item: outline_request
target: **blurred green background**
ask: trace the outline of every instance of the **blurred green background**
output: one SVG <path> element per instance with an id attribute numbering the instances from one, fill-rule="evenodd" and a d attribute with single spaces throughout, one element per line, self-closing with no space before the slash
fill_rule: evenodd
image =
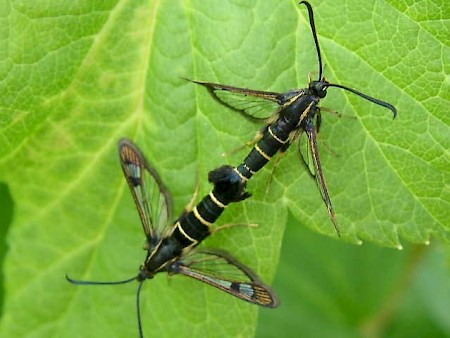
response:
<path id="1" fill-rule="evenodd" d="M 280 334 L 287 337 L 450 337 L 450 277 L 447 251 L 438 241 L 429 246 L 406 244 L 403 250 L 398 250 L 379 247 L 369 243 L 359 246 L 351 245 L 318 235 L 307 229 L 290 217 L 285 232 L 278 270 L 273 285 L 281 300 L 281 307 L 275 311 L 261 310 L 258 320 L 257 337 L 275 337 Z"/>

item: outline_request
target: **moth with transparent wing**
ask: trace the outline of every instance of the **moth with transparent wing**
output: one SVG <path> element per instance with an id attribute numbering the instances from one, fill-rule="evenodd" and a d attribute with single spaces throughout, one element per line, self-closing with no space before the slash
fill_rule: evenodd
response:
<path id="1" fill-rule="evenodd" d="M 315 178 L 330 218 L 339 237 L 340 233 L 322 169 L 317 144 L 317 134 L 320 128 L 321 120 L 321 108 L 319 104 L 320 100 L 326 96 L 328 87 L 340 88 L 353 93 L 367 100 L 390 110 L 395 118 L 397 114 L 395 107 L 389 103 L 377 99 L 345 86 L 328 82 L 322 75 L 323 71 L 321 53 L 315 27 L 313 11 L 311 6 L 306 0 L 299 3 L 305 5 L 308 11 L 310 25 L 318 57 L 319 71 L 318 80 L 310 81 L 308 88 L 292 90 L 284 93 L 268 92 L 194 80 L 188 80 L 207 88 L 216 100 L 228 107 L 238 111 L 250 118 L 261 119 L 266 119 L 266 125 L 250 143 L 255 145 L 249 154 L 236 169 L 243 181 L 247 181 L 257 172 L 264 167 L 277 152 L 284 153 L 294 141 L 300 142 L 300 136 L 306 132 L 308 147 L 308 160 L 305 160 L 304 154 L 300 151 L 304 163 L 311 169 L 310 174 Z M 312 162 L 312 168 L 307 164 Z"/>
<path id="2" fill-rule="evenodd" d="M 174 223 L 170 223 L 172 203 L 171 195 L 158 174 L 149 164 L 137 146 L 129 140 L 123 138 L 119 143 L 120 162 L 126 179 L 140 216 L 146 239 L 145 247 L 147 255 L 136 276 L 125 280 L 109 282 L 76 280 L 67 276 L 67 280 L 73 284 L 82 285 L 114 285 L 128 283 L 135 280 L 139 283 L 137 291 L 137 309 L 139 336 L 143 337 L 140 307 L 140 293 L 144 280 L 153 278 L 158 272 L 165 272 L 172 276 L 178 274 L 190 277 L 206 283 L 248 302 L 266 307 L 277 307 L 278 299 L 270 287 L 266 286 L 252 270 L 224 251 L 216 249 L 200 249 L 194 248 L 217 229 L 212 229 L 213 224 L 229 203 L 241 201 L 249 196 L 236 171 L 228 168 L 220 168 L 210 173 L 209 179 L 214 185 L 214 189 L 192 208 L 196 193 L 187 209 Z"/>

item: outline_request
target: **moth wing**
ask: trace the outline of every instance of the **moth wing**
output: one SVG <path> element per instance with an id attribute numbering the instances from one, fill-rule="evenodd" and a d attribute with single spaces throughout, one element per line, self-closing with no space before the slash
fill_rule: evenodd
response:
<path id="1" fill-rule="evenodd" d="M 206 283 L 248 302 L 266 307 L 276 307 L 279 303 L 278 299 L 273 290 L 262 282 L 258 276 L 248 267 L 238 261 L 226 252 L 218 249 L 198 249 L 188 254 L 185 258 L 175 263 L 176 267 L 172 272 L 185 275 Z"/>
<path id="2" fill-rule="evenodd" d="M 326 181 L 324 177 L 319 154 L 317 142 L 317 135 L 316 128 L 314 124 L 313 119 L 309 119 L 305 124 L 305 132 L 307 136 L 307 144 L 306 153 L 307 151 L 306 160 L 300 148 L 301 157 L 311 176 L 315 178 L 316 182 L 322 198 L 325 204 L 331 220 L 335 228 L 338 235 L 340 236 L 340 231 L 336 219 L 335 214 L 329 194 L 327 187 Z"/>
<path id="3" fill-rule="evenodd" d="M 127 182 L 139 213 L 144 231 L 147 237 L 148 243 L 152 243 L 152 239 L 157 238 L 163 233 L 165 227 L 167 227 L 172 218 L 172 202 L 171 195 L 154 168 L 150 166 L 140 149 L 131 141 L 127 139 L 123 139 L 119 141 L 119 151 L 120 163 Z"/>
<path id="4" fill-rule="evenodd" d="M 188 80 L 190 81 L 203 86 L 207 88 L 211 95 L 222 104 L 243 114 L 244 116 L 254 120 L 265 120 L 272 116 L 276 112 L 278 107 L 283 104 L 283 94 L 275 92 L 269 92 L 249 89 L 214 83 L 192 80 Z"/>

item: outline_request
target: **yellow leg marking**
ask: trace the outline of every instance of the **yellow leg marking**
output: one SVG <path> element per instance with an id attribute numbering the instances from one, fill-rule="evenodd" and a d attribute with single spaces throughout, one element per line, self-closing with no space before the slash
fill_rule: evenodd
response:
<path id="1" fill-rule="evenodd" d="M 257 145 L 256 143 L 255 148 L 263 157 L 269 161 L 270 161 L 271 157 L 264 152 L 259 148 L 258 143 Z"/>
<path id="2" fill-rule="evenodd" d="M 200 181 L 198 171 L 197 174 L 197 178 L 196 187 L 193 195 L 192 198 L 188 204 L 185 208 L 186 211 L 189 212 L 191 211 L 194 205 L 197 198 L 200 186 Z"/>
<path id="3" fill-rule="evenodd" d="M 256 143 L 263 137 L 263 133 L 259 132 L 258 132 L 254 138 L 253 140 L 249 141 L 238 147 L 228 152 L 224 153 L 222 153 L 222 156 L 225 157 L 231 155 L 244 148 L 248 146 L 252 146 Z"/>
<path id="4" fill-rule="evenodd" d="M 340 118 L 344 115 L 343 114 L 335 110 L 328 108 L 324 107 L 320 107 L 320 110 L 323 111 L 333 114 Z M 354 116 L 349 116 L 347 117 L 356 118 L 355 116 Z"/>
<path id="5" fill-rule="evenodd" d="M 198 211 L 196 206 L 195 208 L 194 206 L 193 211 L 193 212 L 196 218 L 204 225 L 208 227 L 211 227 L 213 224 L 209 222 L 202 218 L 202 217 Z"/>

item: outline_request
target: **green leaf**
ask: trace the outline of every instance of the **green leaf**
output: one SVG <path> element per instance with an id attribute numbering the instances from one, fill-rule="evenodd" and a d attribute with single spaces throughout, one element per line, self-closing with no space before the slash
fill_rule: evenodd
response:
<path id="1" fill-rule="evenodd" d="M 117 280 L 135 275 L 145 253 L 140 249 L 144 240 L 139 221 L 117 161 L 117 140 L 122 137 L 132 138 L 141 146 L 174 195 L 178 214 L 195 191 L 196 177 L 200 177 L 201 195 L 211 189 L 206 179 L 207 172 L 225 163 L 238 165 L 247 152 L 242 151 L 225 158 L 220 155 L 251 139 L 259 127 L 216 103 L 204 90 L 182 80 L 181 76 L 259 89 L 282 91 L 306 86 L 308 72 L 318 68 L 305 8 L 289 1 L 136 1 L 20 2 L 11 0 L 0 3 L 0 180 L 6 183 L 14 201 L 14 219 L 7 237 L 9 251 L 4 262 L 5 290 L 0 335 L 9 337 L 74 336 L 137 336 L 135 306 L 136 285 L 101 287 L 75 287 L 64 280 L 65 272 L 78 279 Z M 425 15 L 414 5 L 379 2 L 313 2 L 317 28 L 326 65 L 325 73 L 331 82 L 345 84 L 395 104 L 400 116 L 394 122 L 386 111 L 348 93 L 331 89 L 323 105 L 358 118 L 324 116 L 320 148 L 324 171 L 345 241 L 367 240 L 387 246 L 400 246 L 399 235 L 406 241 L 425 243 L 433 235 L 449 241 L 448 119 L 445 114 L 448 109 L 448 34 L 442 34 L 439 12 L 449 13 L 448 7 L 428 6 Z M 274 274 L 288 208 L 299 222 L 321 233 L 335 235 L 316 186 L 301 166 L 295 149 L 290 149 L 280 162 L 267 193 L 272 164 L 248 184 L 254 198 L 229 208 L 220 223 L 259 223 L 259 229 L 233 228 L 208 239 L 204 245 L 226 249 L 256 270 L 268 284 Z M 159 276 L 147 282 L 142 292 L 144 329 L 147 335 L 172 336 L 183 331 L 195 336 L 253 336 L 258 309 L 188 278 Z"/>

